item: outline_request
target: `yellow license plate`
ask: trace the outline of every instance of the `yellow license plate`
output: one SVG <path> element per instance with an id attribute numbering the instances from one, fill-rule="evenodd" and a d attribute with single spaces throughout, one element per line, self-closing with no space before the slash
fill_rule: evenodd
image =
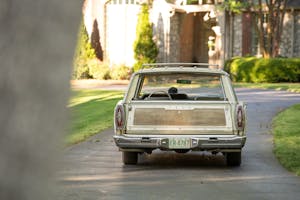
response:
<path id="1" fill-rule="evenodd" d="M 190 149 L 191 147 L 191 139 L 189 138 L 170 138 L 169 141 L 169 148 L 172 149 Z"/>

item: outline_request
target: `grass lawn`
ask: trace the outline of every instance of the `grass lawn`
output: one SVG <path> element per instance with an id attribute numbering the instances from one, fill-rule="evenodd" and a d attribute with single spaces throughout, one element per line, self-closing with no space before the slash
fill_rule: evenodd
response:
<path id="1" fill-rule="evenodd" d="M 266 89 L 283 90 L 291 92 L 295 92 L 300 93 L 300 83 L 233 83 L 234 87 L 242 87 L 251 88 Z"/>
<path id="2" fill-rule="evenodd" d="M 84 140 L 88 137 L 100 132 L 101 131 L 113 126 L 113 117 L 114 107 L 118 100 L 120 100 L 123 96 L 123 92 L 119 91 L 95 90 L 84 90 L 73 90 L 71 99 L 68 106 L 70 110 L 71 120 L 70 129 L 67 136 L 65 140 L 67 144 L 72 144 L 77 143 Z"/>
<path id="3" fill-rule="evenodd" d="M 273 120 L 274 146 L 274 150 L 275 154 L 279 160 L 282 164 L 284 166 L 289 170 L 296 173 L 300 177 L 300 104 L 297 104 L 278 114 Z"/>

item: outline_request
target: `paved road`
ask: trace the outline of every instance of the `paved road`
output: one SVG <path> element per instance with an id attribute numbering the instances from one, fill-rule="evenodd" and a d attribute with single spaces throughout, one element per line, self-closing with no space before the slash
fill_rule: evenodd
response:
<path id="1" fill-rule="evenodd" d="M 146 155 L 141 157 L 137 166 L 123 166 L 121 159 L 121 154 L 114 145 L 112 138 L 113 134 L 112 130 L 108 130 L 83 143 L 69 147 L 65 152 L 64 159 L 65 167 L 59 172 L 61 189 L 60 197 L 67 200 L 124 199 L 132 200 L 137 199 L 168 199 L 172 200 L 179 199 L 200 199 L 221 200 L 249 199 L 262 200 L 266 199 L 291 200 L 300 199 L 300 178 L 285 170 L 278 162 L 272 152 L 272 136 L 270 132 L 272 116 L 292 104 L 300 102 L 300 94 L 296 94 L 279 91 L 248 89 L 237 89 L 239 99 L 248 102 L 248 139 L 244 149 L 241 167 L 231 168 L 226 166 L 223 156 L 219 155 L 214 156 L 196 152 L 185 154 L 168 153 L 156 151 L 150 156 Z"/>

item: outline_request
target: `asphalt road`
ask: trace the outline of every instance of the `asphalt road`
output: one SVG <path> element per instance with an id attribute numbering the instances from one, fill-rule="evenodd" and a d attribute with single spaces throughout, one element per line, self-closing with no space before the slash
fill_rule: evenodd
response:
<path id="1" fill-rule="evenodd" d="M 236 168 L 226 167 L 223 155 L 206 155 L 200 152 L 194 152 L 186 154 L 178 154 L 170 152 L 155 151 L 152 155 L 144 155 L 139 158 L 139 166 L 123 166 L 121 159 L 121 154 L 115 146 L 112 139 L 113 131 L 109 130 L 103 132 L 82 143 L 67 148 L 64 153 L 64 165 L 59 174 L 60 193 L 58 198 L 67 200 L 126 199 L 130 200 L 151 199 L 155 200 L 160 199 L 192 199 L 229 200 L 241 199 L 246 200 L 250 199 L 261 200 L 267 199 L 290 200 L 300 199 L 300 178 L 285 170 L 278 162 L 272 152 L 271 120 L 276 113 L 293 104 L 300 103 L 300 94 L 279 91 L 248 89 L 236 89 L 239 99 L 248 103 L 248 139 L 242 154 L 242 165 Z"/>

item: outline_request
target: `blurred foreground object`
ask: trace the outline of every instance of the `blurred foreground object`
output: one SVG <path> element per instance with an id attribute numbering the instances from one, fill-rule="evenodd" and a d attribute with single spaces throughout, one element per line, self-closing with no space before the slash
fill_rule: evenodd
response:
<path id="1" fill-rule="evenodd" d="M 54 0 L 50 1 L 42 0 L 37 1 L 31 0 L 22 1 L 12 0 L 2 0 L 0 4 L 0 22 L 1 26 L 0 43 L 0 125 L 1 129 L 0 150 L 0 200 L 7 200 L 22 199 L 35 200 L 50 199 L 55 192 L 53 178 L 56 169 L 55 165 L 61 141 L 67 122 L 66 108 L 69 92 L 69 79 L 76 39 L 81 13 L 81 1 L 64 0 L 66 1 Z"/>

